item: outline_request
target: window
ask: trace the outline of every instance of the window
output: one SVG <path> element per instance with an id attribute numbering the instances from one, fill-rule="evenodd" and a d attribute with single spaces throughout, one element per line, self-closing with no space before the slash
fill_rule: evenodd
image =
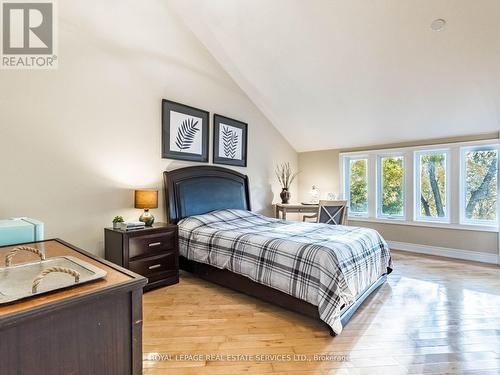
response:
<path id="1" fill-rule="evenodd" d="M 343 197 L 349 202 L 349 215 L 353 222 L 360 221 L 389 222 L 399 225 L 423 226 L 493 232 L 498 231 L 500 220 L 500 202 L 497 196 L 499 191 L 500 140 L 481 140 L 477 141 L 450 143 L 438 145 L 418 146 L 364 151 L 342 152 L 340 164 L 342 180 L 341 184 Z"/>
<path id="2" fill-rule="evenodd" d="M 405 194 L 405 185 L 404 156 L 400 155 L 401 156 L 382 156 L 378 158 L 378 164 L 377 168 L 378 172 L 378 193 L 377 212 L 379 217 L 398 218 L 404 218 Z"/>
<path id="3" fill-rule="evenodd" d="M 449 199 L 448 192 L 448 164 L 449 154 L 447 150 L 440 150 L 436 151 L 421 151 L 415 152 L 415 219 L 426 221 L 449 221 L 448 203 Z"/>
<path id="4" fill-rule="evenodd" d="M 497 225 L 497 188 L 498 150 L 498 146 L 483 146 L 481 147 L 470 147 L 461 149 L 461 182 L 462 186 L 461 191 L 461 222 L 467 224 Z"/>
<path id="5" fill-rule="evenodd" d="M 345 169 L 347 173 L 345 191 L 349 201 L 349 211 L 351 215 L 358 216 L 367 216 L 368 212 L 368 158 L 346 158 L 346 167 Z"/>

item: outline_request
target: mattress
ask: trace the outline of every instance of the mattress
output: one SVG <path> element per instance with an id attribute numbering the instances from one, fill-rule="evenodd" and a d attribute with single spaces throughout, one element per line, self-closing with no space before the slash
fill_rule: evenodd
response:
<path id="1" fill-rule="evenodd" d="M 320 318 L 338 334 L 342 331 L 340 316 L 341 307 L 353 304 L 357 297 L 381 276 L 392 272 L 392 264 L 389 247 L 386 242 L 377 231 L 367 228 L 287 221 L 267 217 L 250 211 L 227 209 L 189 217 L 178 222 L 180 254 L 188 259 L 240 274 L 254 281 L 281 291 L 317 306 Z"/>

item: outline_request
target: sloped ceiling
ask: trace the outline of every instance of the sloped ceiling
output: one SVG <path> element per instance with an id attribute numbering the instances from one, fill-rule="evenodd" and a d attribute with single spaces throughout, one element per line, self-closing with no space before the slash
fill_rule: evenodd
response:
<path id="1" fill-rule="evenodd" d="M 500 0 L 178 0 L 169 0 L 168 3 L 212 54 L 297 151 L 352 147 L 499 131 L 500 125 Z M 439 17 L 447 21 L 446 29 L 438 32 L 431 30 L 430 23 Z"/>

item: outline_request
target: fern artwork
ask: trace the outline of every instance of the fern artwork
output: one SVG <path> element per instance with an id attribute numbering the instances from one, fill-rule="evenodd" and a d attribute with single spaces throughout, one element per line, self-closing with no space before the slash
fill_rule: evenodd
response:
<path id="1" fill-rule="evenodd" d="M 162 153 L 164 158 L 191 161 L 208 162 L 208 131 L 209 113 L 205 111 L 174 102 L 163 100 L 162 121 L 163 136 L 162 137 Z"/>
<path id="2" fill-rule="evenodd" d="M 223 146 L 221 150 L 225 158 L 235 159 L 237 155 L 238 145 L 238 134 L 236 129 L 231 130 L 229 126 L 222 125 L 222 142 Z"/>
<path id="3" fill-rule="evenodd" d="M 219 164 L 223 164 L 239 166 L 246 166 L 247 140 L 247 124 L 242 122 L 218 115 L 214 115 L 214 163 Z"/>
<path id="4" fill-rule="evenodd" d="M 189 118 L 184 120 L 178 128 L 176 137 L 175 144 L 179 149 L 181 151 L 185 150 L 189 150 L 192 146 L 195 139 L 196 133 L 200 130 L 197 126 L 199 122 L 193 119 Z"/>

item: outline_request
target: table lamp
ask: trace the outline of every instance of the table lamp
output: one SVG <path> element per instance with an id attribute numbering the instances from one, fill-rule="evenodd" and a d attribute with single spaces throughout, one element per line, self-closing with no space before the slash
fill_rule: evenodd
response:
<path id="1" fill-rule="evenodd" d="M 144 213 L 140 216 L 139 221 L 144 222 L 146 226 L 152 226 L 154 222 L 154 217 L 149 211 L 149 209 L 156 208 L 158 207 L 158 190 L 135 190 L 135 208 L 144 209 Z"/>

